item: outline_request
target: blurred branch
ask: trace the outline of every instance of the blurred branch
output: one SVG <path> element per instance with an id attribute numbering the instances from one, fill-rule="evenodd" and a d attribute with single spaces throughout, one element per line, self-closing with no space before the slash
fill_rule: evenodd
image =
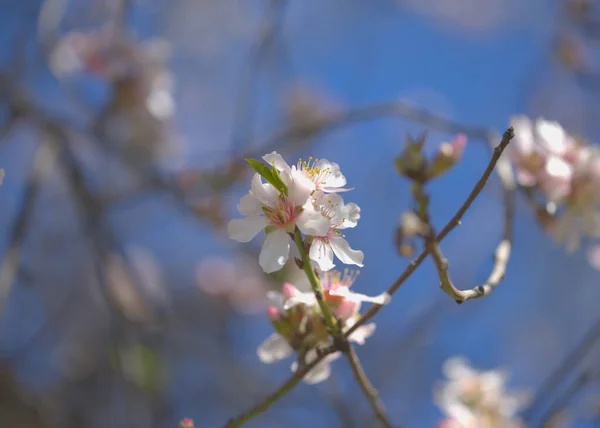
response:
<path id="1" fill-rule="evenodd" d="M 251 140 L 252 136 L 252 123 L 254 122 L 255 94 L 255 82 L 262 62 L 276 39 L 277 33 L 281 26 L 287 1 L 285 0 L 270 0 L 267 15 L 260 31 L 258 39 L 255 47 L 250 54 L 246 73 L 241 80 L 237 103 L 235 109 L 232 130 L 233 130 L 232 141 L 232 154 L 242 149 L 245 143 Z"/>
<path id="2" fill-rule="evenodd" d="M 299 367 L 297 371 L 272 394 L 267 397 L 258 404 L 247 411 L 239 415 L 228 420 L 224 428 L 234 428 L 240 426 L 259 414 L 264 412 L 273 404 L 289 392 L 303 379 L 305 375 L 324 359 L 326 356 L 338 351 L 334 346 L 324 350 L 310 363 Z"/>
<path id="3" fill-rule="evenodd" d="M 523 419 L 527 422 L 531 421 L 539 407 L 542 406 L 545 400 L 552 395 L 563 379 L 567 377 L 572 370 L 586 357 L 600 338 L 600 319 L 585 335 L 581 341 L 567 356 L 563 361 L 542 383 L 530 405 L 523 414 Z"/>
<path id="4" fill-rule="evenodd" d="M 545 428 L 552 428 L 551 422 L 555 417 L 559 413 L 566 409 L 572 399 L 590 380 L 592 376 L 588 371 L 584 371 L 583 373 L 579 374 L 566 391 L 552 403 L 546 414 L 542 416 L 539 426 Z"/>
<path id="5" fill-rule="evenodd" d="M 374 410 L 377 418 L 383 427 L 390 428 L 394 427 L 388 418 L 384 403 L 380 399 L 378 390 L 373 386 L 365 372 L 353 347 L 348 344 L 348 348 L 345 354 L 350 364 L 354 376 Z"/>
<path id="6" fill-rule="evenodd" d="M 19 269 L 20 254 L 25 237 L 28 225 L 34 213 L 34 206 L 36 198 L 39 192 L 42 181 L 55 164 L 57 155 L 57 149 L 50 145 L 44 144 L 40 144 L 36 149 L 24 192 L 12 224 L 9 228 L 8 248 L 0 266 L 0 312 L 2 312 L 7 299 L 10 293 L 11 288 Z"/>
<path id="7" fill-rule="evenodd" d="M 455 227 L 459 225 L 463 216 L 485 185 L 500 157 L 502 153 L 514 135 L 514 131 L 511 126 L 505 132 L 500 143 L 495 149 L 486 169 L 465 201 L 459 209 L 442 230 L 435 238 L 436 242 L 443 240 Z M 398 289 L 410 276 L 424 260 L 430 254 L 430 250 L 426 248 L 421 254 L 410 262 L 407 268 L 387 290 L 388 294 L 393 295 Z M 374 304 L 362 316 L 344 335 L 347 337 L 358 328 L 380 311 L 383 306 Z M 472 294 L 479 294 L 476 288 L 475 291 L 471 290 Z"/>

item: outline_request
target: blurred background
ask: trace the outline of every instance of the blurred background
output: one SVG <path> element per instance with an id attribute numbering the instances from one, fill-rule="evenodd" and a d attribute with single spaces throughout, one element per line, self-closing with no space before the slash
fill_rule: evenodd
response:
<path id="1" fill-rule="evenodd" d="M 461 164 L 431 186 L 433 219 L 439 228 L 455 213 L 490 159 L 485 135 L 505 130 L 513 114 L 557 120 L 572 133 L 595 141 L 600 135 L 600 7 L 595 0 L 302 0 L 0 0 L 0 166 L 7 173 L 0 191 L 0 426 L 14 428 L 71 427 L 175 427 L 184 416 L 194 419 L 197 427 L 215 427 L 264 398 L 289 376 L 290 361 L 261 365 L 255 349 L 273 331 L 265 312 L 265 292 L 297 279 L 290 268 L 268 278 L 258 266 L 259 239 L 244 245 L 227 239 L 226 223 L 238 214 L 234 206 L 248 189 L 251 172 L 242 159 L 277 150 L 290 162 L 311 156 L 337 161 L 354 191 L 345 197 L 362 208 L 359 226 L 346 234 L 352 247 L 365 251 L 365 265 L 353 289 L 374 296 L 389 286 L 411 260 L 400 255 L 394 238 L 400 214 L 411 207 L 410 186 L 392 168 L 407 136 L 427 131 L 427 151 L 463 132 L 470 137 Z M 377 316 L 377 333 L 357 351 L 393 420 L 404 427 L 434 427 L 442 415 L 432 399 L 445 359 L 462 354 L 480 369 L 506 368 L 511 374 L 509 385 L 541 398 L 530 411 L 529 427 L 556 415 L 552 426 L 600 427 L 599 261 L 587 257 L 585 247 L 570 255 L 544 231 L 527 205 L 518 201 L 515 230 L 515 246 L 504 281 L 490 297 L 458 306 L 439 290 L 434 266 L 428 259 Z M 374 427 L 373 414 L 342 359 L 328 381 L 313 387 L 301 384 L 247 427 Z M 487 278 L 502 231 L 502 188 L 495 176 L 458 227 L 442 244 L 457 285 L 470 289 Z"/>

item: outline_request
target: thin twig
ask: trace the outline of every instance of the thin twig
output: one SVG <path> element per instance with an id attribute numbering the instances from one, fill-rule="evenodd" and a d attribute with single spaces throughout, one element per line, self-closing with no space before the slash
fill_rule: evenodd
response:
<path id="1" fill-rule="evenodd" d="M 354 376 L 374 410 L 377 418 L 384 427 L 389 428 L 393 427 L 392 423 L 388 420 L 387 412 L 384 404 L 380 398 L 377 390 L 371 383 L 363 368 L 357 355 L 353 347 L 349 345 L 348 350 L 345 354 L 351 366 Z"/>
<path id="2" fill-rule="evenodd" d="M 583 360 L 593 348 L 600 338 L 600 319 L 585 335 L 577 347 L 571 351 L 563 361 L 542 383 L 536 395 L 527 409 L 523 414 L 523 418 L 527 423 L 531 420 L 537 409 L 554 391 L 559 385 L 562 379 L 568 376 L 569 372 Z"/>
<path id="3" fill-rule="evenodd" d="M 19 206 L 10 229 L 7 252 L 0 266 L 0 312 L 2 312 L 16 276 L 19 270 L 19 264 L 21 251 L 29 222 L 34 212 L 34 204 L 41 185 L 44 178 L 55 164 L 57 155 L 57 149 L 46 144 L 42 144 L 36 149 L 27 183 Z"/>
<path id="4" fill-rule="evenodd" d="M 336 351 L 336 347 L 331 347 L 321 352 L 311 363 L 299 367 L 297 371 L 273 393 L 267 397 L 262 401 L 247 411 L 237 416 L 232 418 L 225 424 L 225 428 L 234 428 L 240 426 L 257 415 L 266 411 L 270 406 L 281 398 L 290 391 L 303 379 L 305 375 L 323 360 L 326 356 L 331 354 Z"/>
<path id="5" fill-rule="evenodd" d="M 232 131 L 233 129 L 231 148 L 233 154 L 241 149 L 245 143 L 251 141 L 253 133 L 252 126 L 254 120 L 255 88 L 256 78 L 260 69 L 261 64 L 276 39 L 277 33 L 281 26 L 284 15 L 284 9 L 287 2 L 284 0 L 270 0 L 267 15 L 261 29 L 257 42 L 248 59 L 248 67 L 240 85 L 234 116 Z"/>
<path id="6" fill-rule="evenodd" d="M 489 163 L 483 174 L 466 200 L 456 213 L 436 237 L 436 242 L 443 240 L 455 227 L 459 225 L 462 217 L 467 210 L 484 187 L 499 159 L 502 153 L 507 146 L 514 135 L 514 130 L 511 126 L 504 133 L 501 141 L 497 147 L 495 147 Z M 410 276 L 425 259 L 429 255 L 430 251 L 426 248 L 414 259 L 409 264 L 405 270 L 387 290 L 388 294 L 393 295 L 398 289 Z M 381 310 L 383 305 L 373 304 L 361 317 L 344 335 L 347 337 Z"/>

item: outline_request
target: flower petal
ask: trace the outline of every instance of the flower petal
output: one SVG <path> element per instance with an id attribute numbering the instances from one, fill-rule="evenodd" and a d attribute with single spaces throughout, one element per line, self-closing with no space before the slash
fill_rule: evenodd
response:
<path id="1" fill-rule="evenodd" d="M 259 200 L 257 200 L 252 194 L 247 194 L 241 198 L 240 202 L 237 206 L 238 212 L 243 215 L 258 215 L 262 213 L 262 205 Z"/>
<path id="2" fill-rule="evenodd" d="M 260 174 L 256 173 L 253 177 L 251 184 L 251 192 L 254 197 L 264 205 L 273 206 L 277 203 L 280 194 L 278 190 L 273 186 L 269 183 L 263 183 Z"/>
<path id="3" fill-rule="evenodd" d="M 331 162 L 326 159 L 322 159 L 317 162 L 315 166 L 321 171 L 328 170 L 329 172 L 325 180 L 321 183 L 320 188 L 324 189 L 324 187 L 336 189 L 345 186 L 347 182 L 345 177 L 342 173 L 338 164 L 334 162 Z"/>
<path id="4" fill-rule="evenodd" d="M 268 234 L 262 247 L 259 257 L 259 264 L 267 274 L 280 270 L 284 265 L 288 259 L 290 247 L 289 237 L 285 231 L 280 229 Z"/>
<path id="5" fill-rule="evenodd" d="M 283 158 L 282 156 L 275 151 L 267 154 L 262 157 L 264 161 L 270 165 L 274 164 L 276 169 L 279 171 L 287 171 L 291 169 L 291 168 Z"/>
<path id="6" fill-rule="evenodd" d="M 322 215 L 321 212 L 317 212 L 312 205 L 311 201 L 307 201 L 307 203 L 303 206 L 303 210 L 297 218 L 296 223 L 301 232 L 307 235 L 318 236 L 325 236 L 328 234 L 330 226 L 330 222 L 328 218 Z"/>
<path id="7" fill-rule="evenodd" d="M 331 368 L 330 366 L 331 362 L 337 359 L 341 356 L 340 351 L 327 356 L 318 364 L 307 373 L 303 379 L 306 384 L 314 384 L 319 383 L 327 379 L 331 373 Z M 315 350 L 312 349 L 307 352 L 305 359 L 306 363 L 308 364 L 316 358 L 317 354 Z M 290 369 L 295 373 L 298 368 L 298 362 L 293 362 Z"/>
<path id="8" fill-rule="evenodd" d="M 359 250 L 355 250 L 351 249 L 348 243 L 344 238 L 340 237 L 330 237 L 329 241 L 334 253 L 343 263 L 348 264 L 354 264 L 360 267 L 364 266 L 363 265 L 364 253 Z"/>
<path id="9" fill-rule="evenodd" d="M 228 235 L 230 238 L 240 242 L 250 242 L 259 232 L 265 228 L 266 224 L 266 218 L 261 216 L 250 216 L 242 219 L 234 219 L 229 222 L 227 227 Z"/>
<path id="10" fill-rule="evenodd" d="M 360 207 L 354 203 L 350 203 L 340 208 L 340 221 L 336 227 L 338 229 L 354 228 L 357 224 L 360 217 Z"/>
<path id="11" fill-rule="evenodd" d="M 310 248 L 309 255 L 310 259 L 316 262 L 321 270 L 326 271 L 330 270 L 335 266 L 333 263 L 333 251 L 331 247 L 325 239 L 316 238 L 313 241 Z"/>
<path id="12" fill-rule="evenodd" d="M 284 171 L 280 176 L 288 188 L 288 198 L 291 203 L 296 206 L 301 206 L 305 204 L 309 198 L 311 194 L 315 189 L 314 183 L 293 166 L 287 175 Z"/>
<path id="13" fill-rule="evenodd" d="M 266 296 L 269 303 L 275 307 L 280 310 L 284 310 L 284 297 L 282 293 L 275 291 L 271 290 L 267 292 Z"/>
<path id="14" fill-rule="evenodd" d="M 376 329 L 376 323 L 369 323 L 359 327 L 353 332 L 349 335 L 348 339 L 351 341 L 356 343 L 360 345 L 364 345 L 366 340 L 373 335 Z M 347 321 L 346 326 L 348 329 L 356 323 L 352 318 Z M 350 323 L 350 320 L 352 320 L 355 322 Z"/>
<path id="15" fill-rule="evenodd" d="M 265 339 L 265 340 L 257 349 L 257 354 L 261 362 L 269 364 L 286 358 L 291 354 L 293 350 L 287 342 L 281 335 L 274 333 Z"/>
<path id="16" fill-rule="evenodd" d="M 284 304 L 283 309 L 287 311 L 293 307 L 298 305 L 303 304 L 307 306 L 313 306 L 317 304 L 317 300 L 312 292 L 308 292 L 304 293 L 300 292 L 294 296 L 286 300 Z"/>

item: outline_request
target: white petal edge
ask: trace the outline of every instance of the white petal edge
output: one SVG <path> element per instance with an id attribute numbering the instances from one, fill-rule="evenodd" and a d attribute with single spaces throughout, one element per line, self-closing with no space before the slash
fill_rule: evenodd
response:
<path id="1" fill-rule="evenodd" d="M 341 237 L 331 237 L 329 241 L 334 253 L 340 261 L 346 264 L 353 264 L 363 268 L 364 253 L 359 250 L 353 250 L 345 239 Z"/>
<path id="2" fill-rule="evenodd" d="M 292 349 L 283 337 L 276 333 L 274 333 L 265 339 L 265 340 L 257 349 L 257 354 L 261 362 L 268 364 L 287 358 L 293 351 Z"/>
<path id="3" fill-rule="evenodd" d="M 283 230 L 279 229 L 268 234 L 262 247 L 259 257 L 259 263 L 265 273 L 271 273 L 280 270 L 284 265 L 288 259 L 289 255 L 290 245 L 288 234 Z"/>
<path id="4" fill-rule="evenodd" d="M 259 232 L 265 228 L 266 224 L 266 218 L 261 216 L 250 216 L 240 219 L 234 219 L 229 222 L 227 228 L 228 236 L 233 239 L 239 242 L 250 242 Z"/>
<path id="5" fill-rule="evenodd" d="M 335 266 L 333 262 L 333 251 L 330 245 L 323 239 L 317 239 L 319 238 L 313 240 L 309 253 L 310 259 L 316 262 L 322 271 L 327 271 L 331 270 Z"/>

